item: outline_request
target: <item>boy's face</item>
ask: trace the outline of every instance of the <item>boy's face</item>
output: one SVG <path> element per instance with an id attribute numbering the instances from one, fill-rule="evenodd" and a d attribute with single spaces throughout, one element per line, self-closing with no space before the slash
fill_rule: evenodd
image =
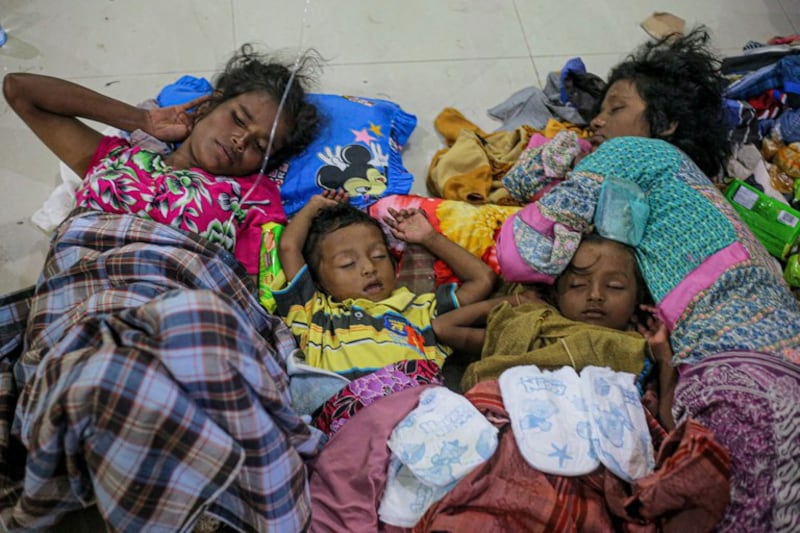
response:
<path id="1" fill-rule="evenodd" d="M 621 244 L 611 241 L 591 242 L 582 242 L 570 263 L 578 272 L 567 270 L 557 281 L 557 304 L 561 313 L 569 319 L 619 330 L 626 330 L 631 324 L 637 305 L 637 281 L 635 271 L 635 260 L 630 252 Z"/>
<path id="2" fill-rule="evenodd" d="M 635 83 L 629 80 L 619 80 L 611 85 L 606 94 L 599 113 L 589 124 L 592 131 L 591 143 L 595 148 L 607 140 L 617 137 L 626 136 L 651 137 L 650 127 L 645 116 L 646 104 L 637 91 Z"/>
<path id="3" fill-rule="evenodd" d="M 331 232 L 320 241 L 320 262 L 317 270 L 320 283 L 324 291 L 336 300 L 341 301 L 350 298 L 363 298 L 373 301 L 380 301 L 390 296 L 395 287 L 396 275 L 395 268 L 380 230 L 374 226 L 362 223 L 356 223 Z"/>

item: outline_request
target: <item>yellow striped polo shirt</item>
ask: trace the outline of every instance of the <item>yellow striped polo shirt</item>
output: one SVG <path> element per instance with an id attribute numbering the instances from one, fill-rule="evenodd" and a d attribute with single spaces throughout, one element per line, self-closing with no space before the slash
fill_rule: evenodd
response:
<path id="1" fill-rule="evenodd" d="M 404 287 L 397 288 L 387 299 L 377 302 L 361 298 L 336 301 L 316 288 L 305 265 L 285 289 L 274 292 L 278 314 L 284 318 L 305 355 L 305 363 L 318 368 L 329 370 L 353 379 L 399 361 L 419 359 L 431 359 L 441 366 L 452 350 L 437 342 L 431 326 L 432 319 L 439 313 L 445 312 L 458 306 L 455 294 L 456 284 L 441 285 L 435 293 L 416 295 Z"/>

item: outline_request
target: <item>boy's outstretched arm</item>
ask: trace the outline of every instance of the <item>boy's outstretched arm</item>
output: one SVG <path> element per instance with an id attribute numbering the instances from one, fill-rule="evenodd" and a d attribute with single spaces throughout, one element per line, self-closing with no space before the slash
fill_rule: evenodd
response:
<path id="1" fill-rule="evenodd" d="M 516 293 L 479 301 L 455 309 L 433 318 L 432 325 L 437 340 L 447 345 L 457 352 L 472 356 L 480 356 L 485 339 L 487 319 L 493 308 L 503 302 L 508 302 L 511 306 L 537 301 L 541 301 L 537 292 L 533 290 L 527 290 L 521 293 Z"/>
<path id="2" fill-rule="evenodd" d="M 278 256 L 287 281 L 291 282 L 305 264 L 305 260 L 302 251 L 312 221 L 322 207 L 347 201 L 347 195 L 342 191 L 326 191 L 312 197 L 305 206 L 292 217 L 282 234 L 278 247 Z"/>
<path id="3" fill-rule="evenodd" d="M 666 430 L 674 430 L 675 424 L 672 414 L 672 406 L 675 387 L 677 383 L 678 375 L 672 363 L 673 353 L 669 339 L 669 333 L 665 324 L 655 316 L 656 308 L 648 305 L 640 305 L 641 309 L 652 314 L 645 324 L 638 324 L 637 328 L 645 338 L 655 360 L 658 374 L 659 394 L 659 419 Z"/>
<path id="4" fill-rule="evenodd" d="M 415 209 L 397 211 L 389 208 L 390 217 L 384 219 L 395 237 L 407 242 L 420 244 L 437 257 L 445 262 L 462 282 L 456 292 L 457 297 L 460 305 L 466 305 L 486 298 L 492 291 L 497 280 L 497 276 L 492 269 L 477 257 L 462 247 L 436 231 L 427 219 L 423 211 Z"/>

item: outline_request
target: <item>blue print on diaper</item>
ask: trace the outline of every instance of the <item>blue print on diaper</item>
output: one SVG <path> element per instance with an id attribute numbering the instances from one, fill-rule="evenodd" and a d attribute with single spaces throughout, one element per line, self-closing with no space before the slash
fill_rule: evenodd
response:
<path id="1" fill-rule="evenodd" d="M 601 377 L 597 377 L 599 378 L 595 378 L 593 383 L 594 387 L 595 394 L 602 396 L 608 396 L 611 390 L 610 386 L 606 380 Z"/>
<path id="2" fill-rule="evenodd" d="M 546 391 L 562 397 L 566 390 L 566 385 L 562 380 L 549 378 L 544 376 L 522 376 L 520 379 L 520 383 L 525 391 L 528 392 Z"/>
<path id="3" fill-rule="evenodd" d="M 422 478 L 430 480 L 437 480 L 437 485 L 455 481 L 453 473 L 452 464 L 461 462 L 461 459 L 468 450 L 468 445 L 461 446 L 458 440 L 443 442 L 439 452 L 431 457 L 432 468 L 420 469 L 419 472 Z"/>
<path id="4" fill-rule="evenodd" d="M 408 465 L 413 464 L 421 460 L 425 455 L 426 449 L 424 443 L 416 444 L 404 444 L 398 451 L 398 455 L 403 463 Z"/>
<path id="5" fill-rule="evenodd" d="M 395 429 L 401 429 L 413 427 L 417 422 L 417 418 L 416 413 L 412 412 L 399 422 Z"/>
<path id="6" fill-rule="evenodd" d="M 438 454 L 435 454 L 431 459 L 432 464 L 437 465 L 449 465 L 453 463 L 460 463 L 460 460 L 469 448 L 466 444 L 462 446 L 458 440 L 444 441 Z"/>
<path id="7" fill-rule="evenodd" d="M 497 431 L 493 428 L 487 428 L 482 431 L 475 446 L 476 451 L 481 458 L 485 460 L 489 459 L 493 454 L 497 447 Z"/>
<path id="8" fill-rule="evenodd" d="M 576 410 L 582 412 L 587 413 L 589 412 L 589 408 L 585 400 L 582 395 L 574 395 L 570 397 L 570 401 Z"/>
<path id="9" fill-rule="evenodd" d="M 556 405 L 549 400 L 529 400 L 524 403 L 522 413 L 520 427 L 525 430 L 540 429 L 543 431 L 550 431 L 552 424 L 548 419 L 559 411 Z"/>
<path id="10" fill-rule="evenodd" d="M 598 428 L 604 437 L 614 446 L 618 448 L 622 448 L 625 431 L 632 431 L 634 427 L 628 412 L 617 405 L 612 405 L 610 410 L 607 411 L 599 410 L 595 418 Z"/>
<path id="11" fill-rule="evenodd" d="M 628 404 L 637 406 L 640 405 L 641 401 L 638 395 L 638 392 L 624 387 L 619 386 L 623 401 Z"/>
<path id="12" fill-rule="evenodd" d="M 554 457 L 558 458 L 559 464 L 559 468 L 563 468 L 565 462 L 574 458 L 567 453 L 567 448 L 568 444 L 566 444 L 562 447 L 558 447 L 555 443 L 551 443 L 552 448 L 555 450 L 548 455 L 550 457 Z"/>
<path id="13" fill-rule="evenodd" d="M 415 499 L 409 506 L 411 510 L 417 513 L 423 513 L 427 508 L 433 496 L 433 489 L 422 483 L 418 483 L 415 493 Z"/>

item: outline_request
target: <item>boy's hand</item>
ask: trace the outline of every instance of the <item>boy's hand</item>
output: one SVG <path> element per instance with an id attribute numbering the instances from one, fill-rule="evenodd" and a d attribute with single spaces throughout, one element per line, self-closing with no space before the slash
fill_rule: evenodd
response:
<path id="1" fill-rule="evenodd" d="M 665 354 L 664 358 L 668 352 L 671 359 L 671 347 L 669 341 L 669 332 L 665 324 L 657 317 L 656 313 L 657 309 L 655 307 L 647 305 L 641 305 L 640 308 L 644 311 L 650 314 L 645 324 L 637 324 L 637 328 L 640 334 L 644 336 L 654 355 L 660 360 L 659 354 Z"/>
<path id="2" fill-rule="evenodd" d="M 532 287 L 526 287 L 522 292 L 516 293 L 519 298 L 518 299 L 521 304 L 538 302 L 542 301 L 541 295 L 537 289 Z"/>
<path id="3" fill-rule="evenodd" d="M 325 190 L 321 193 L 315 195 L 310 198 L 307 207 L 314 216 L 322 208 L 347 202 L 349 198 L 346 192 L 340 189 L 334 190 Z"/>
<path id="4" fill-rule="evenodd" d="M 432 236 L 437 233 L 431 224 L 423 210 L 419 209 L 404 209 L 399 211 L 389 208 L 388 212 L 392 217 L 384 217 L 384 221 L 389 227 L 394 237 L 409 243 L 419 244 L 423 244 Z"/>

